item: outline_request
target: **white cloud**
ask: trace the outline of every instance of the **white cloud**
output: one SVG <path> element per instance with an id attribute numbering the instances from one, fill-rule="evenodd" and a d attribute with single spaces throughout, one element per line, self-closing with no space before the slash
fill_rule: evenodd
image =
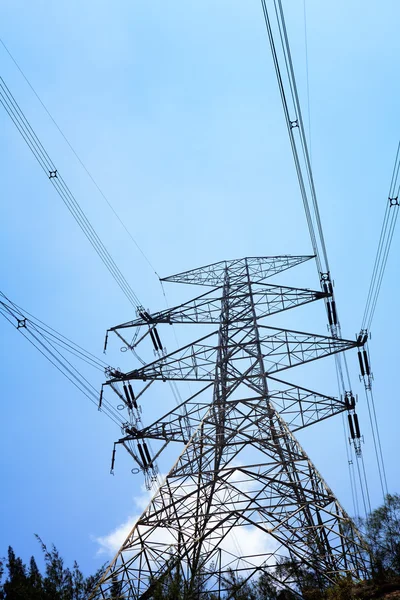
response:
<path id="1" fill-rule="evenodd" d="M 109 533 L 103 536 L 94 536 L 93 539 L 99 546 L 97 553 L 99 555 L 105 555 L 114 556 L 119 550 L 133 528 L 136 522 L 147 507 L 154 493 L 156 488 L 152 490 L 148 491 L 143 483 L 141 487 L 142 493 L 134 497 L 133 501 L 135 512 L 132 516 L 128 516 L 124 522 L 119 525 Z M 158 477 L 159 482 L 164 481 L 165 475 L 160 473 Z"/>
<path id="2" fill-rule="evenodd" d="M 245 563 L 258 566 L 265 562 L 267 555 L 274 552 L 279 545 L 271 536 L 254 526 L 248 527 L 237 527 L 231 530 L 221 545 L 221 547 L 225 553 L 225 561 L 228 562 L 231 560 L 230 554 L 242 557 L 248 557 L 242 565 L 245 568 Z"/>
<path id="3" fill-rule="evenodd" d="M 94 540 L 99 546 L 97 554 L 115 555 L 125 540 L 128 536 L 139 516 L 138 514 L 127 518 L 125 522 L 115 528 L 115 529 L 105 536 L 95 537 Z"/>

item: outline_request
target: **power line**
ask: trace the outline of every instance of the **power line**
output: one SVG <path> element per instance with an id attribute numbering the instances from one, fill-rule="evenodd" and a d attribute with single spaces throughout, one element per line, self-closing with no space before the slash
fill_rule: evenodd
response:
<path id="1" fill-rule="evenodd" d="M 400 141 L 399 143 L 393 169 L 386 206 L 375 259 L 362 322 L 362 329 L 369 330 L 374 316 L 383 278 L 386 268 L 388 257 L 392 242 L 398 216 L 400 185 L 400 179 L 399 175 L 400 167 Z"/>
<path id="2" fill-rule="evenodd" d="M 380 482 L 383 497 L 383 499 L 388 492 L 385 467 L 382 449 L 379 431 L 372 390 L 365 389 L 365 393 L 373 440 L 374 447 L 377 463 Z"/>
<path id="3" fill-rule="evenodd" d="M 129 301 L 136 307 L 141 307 L 141 302 L 125 278 L 93 227 L 76 199 L 59 173 L 51 159 L 33 130 L 21 109 L 2 78 L 0 76 L 0 101 L 24 140 L 61 198 L 96 252 Z"/>
<path id="4" fill-rule="evenodd" d="M 109 365 L 68 338 L 47 325 L 42 321 L 33 316 L 33 315 L 10 300 L 5 294 L 0 291 L 0 296 L 10 305 L 14 308 L 17 314 L 19 314 L 21 319 L 28 317 L 30 322 L 37 330 L 41 330 L 44 337 L 52 337 L 53 341 L 57 342 L 67 350 L 75 355 L 79 358 L 98 369 L 103 371 Z"/>
<path id="5" fill-rule="evenodd" d="M 362 328 L 369 329 L 371 324 L 380 290 L 383 277 L 396 223 L 398 214 L 398 199 L 400 186 L 399 179 L 400 158 L 399 154 L 400 148 L 400 142 L 399 144 L 394 165 L 384 217 L 382 226 L 372 275 L 362 324 Z"/>
<path id="6" fill-rule="evenodd" d="M 331 299 L 326 298 L 325 303 L 327 311 L 330 331 L 333 337 L 338 337 L 340 333 L 340 324 L 334 295 L 326 246 L 322 225 L 310 159 L 292 58 L 284 15 L 281 0 L 273 0 L 274 11 L 276 20 L 275 28 L 277 32 L 280 45 L 280 53 L 275 42 L 275 34 L 266 0 L 261 0 L 262 8 L 283 108 L 291 147 L 308 227 L 322 288 L 324 291 L 328 290 L 331 295 Z M 342 377 L 342 393 L 346 391 L 344 379 Z M 337 358 L 336 362 L 340 371 L 342 370 L 340 364 L 341 359 Z M 284 66 L 284 73 L 280 65 L 282 61 Z M 348 370 L 346 365 L 346 375 Z"/>
<path id="7" fill-rule="evenodd" d="M 400 142 L 397 149 L 383 220 L 365 307 L 360 334 L 367 338 L 375 312 L 379 296 L 396 225 L 398 216 L 400 185 Z M 365 356 L 360 359 L 361 376 L 364 383 L 369 419 L 372 435 L 377 466 L 383 498 L 387 495 L 388 489 L 385 464 L 372 387 L 372 376 L 369 366 L 370 362 L 368 350 L 365 350 Z"/>
<path id="8" fill-rule="evenodd" d="M 325 300 L 330 332 L 333 337 L 341 337 L 341 328 L 335 299 L 326 246 L 312 170 L 310 154 L 307 143 L 299 97 L 284 14 L 281 0 L 271 0 L 274 10 L 269 10 L 267 6 L 267 0 L 261 0 L 262 8 L 283 108 L 287 128 L 301 194 L 311 241 L 316 260 L 322 290 L 331 294 Z M 360 440 L 353 440 L 360 486 L 364 509 L 367 514 L 367 505 L 370 511 L 369 493 L 364 464 L 362 476 L 358 459 L 362 459 L 362 454 Z M 335 360 L 340 391 L 344 396 L 351 395 L 351 383 L 346 356 L 343 357 L 344 370 L 342 366 L 341 356 L 336 355 Z M 309 83 L 306 10 L 305 1 L 303 2 L 306 52 L 307 90 L 308 105 L 309 133 L 310 135 L 310 126 Z M 274 27 L 270 17 L 274 13 Z M 275 37 L 279 42 L 279 51 L 275 41 Z"/>
<path id="9" fill-rule="evenodd" d="M 276 74 L 290 142 L 308 227 L 322 289 L 331 293 L 331 299 L 326 298 L 325 303 L 327 311 L 330 331 L 333 337 L 341 336 L 339 316 L 336 305 L 326 246 L 310 159 L 295 75 L 284 15 L 281 0 L 273 0 L 276 23 L 282 58 L 275 42 L 275 36 L 267 5 L 267 0 L 261 0 L 262 7 Z M 281 60 L 284 65 L 284 73 L 280 66 Z M 346 375 L 348 370 L 345 364 Z M 346 391 L 344 386 L 342 392 Z M 346 364 L 346 356 L 344 360 Z"/>
<path id="10" fill-rule="evenodd" d="M 303 0 L 304 31 L 305 47 L 306 78 L 307 96 L 308 127 L 308 138 L 310 158 L 310 162 L 312 163 L 312 153 L 311 130 L 311 120 L 310 97 L 309 74 L 308 42 L 307 21 L 307 17 L 306 0 Z"/>
<path id="11" fill-rule="evenodd" d="M 98 407 L 99 403 L 98 391 L 70 360 L 65 356 L 64 352 L 71 354 L 94 368 L 98 369 L 100 364 L 106 364 L 96 358 L 97 364 L 95 364 L 94 356 L 79 346 L 69 341 L 67 348 L 65 342 L 67 338 L 31 315 L 13 303 L 4 293 L 0 292 L 1 297 L 0 304 L 0 314 L 24 336 L 40 353 L 82 393 L 94 404 Z M 114 406 L 103 397 L 101 408 L 114 423 L 121 427 L 125 422 Z M 40 328 L 37 323 L 43 323 Z"/>
<path id="12" fill-rule="evenodd" d="M 106 195 L 100 187 L 96 180 L 74 148 L 69 140 L 41 98 L 14 57 L 4 42 L 0 37 L 0 42 L 11 59 L 27 84 L 39 102 L 54 125 L 90 179 L 96 188 L 133 243 L 150 267 L 158 277 L 158 275 L 153 265 L 143 250 L 137 242 L 115 209 Z"/>
<path id="13" fill-rule="evenodd" d="M 329 264 L 318 204 L 305 132 L 291 53 L 281 0 L 274 0 L 274 5 L 277 25 L 284 62 L 289 95 L 285 93 L 284 82 L 274 41 L 274 36 L 266 0 L 261 0 L 276 71 L 280 85 L 283 104 L 297 172 L 304 203 L 307 212 L 310 216 L 308 220 L 311 238 L 314 242 L 314 250 L 318 259 L 320 272 L 329 272 Z M 299 136 L 301 153 L 303 157 L 303 164 L 306 177 L 303 176 L 303 170 L 300 163 L 300 158 L 294 133 L 297 129 Z M 310 197 L 313 213 L 311 213 L 309 197 Z M 314 219 L 316 226 L 312 223 Z M 315 231 L 317 230 L 318 238 Z"/>
<path id="14" fill-rule="evenodd" d="M 120 406 L 116 408 L 106 399 L 103 388 L 99 397 L 98 391 L 90 382 L 65 355 L 65 352 L 81 360 L 92 367 L 107 372 L 110 368 L 107 364 L 67 338 L 11 301 L 4 293 L 0 291 L 0 314 L 12 325 L 65 377 L 87 398 L 100 410 L 106 414 L 121 430 L 125 437 L 129 424 L 125 416 L 120 413 Z M 154 477 L 147 480 L 149 490 L 157 481 L 161 485 L 158 466 L 155 457 L 152 461 Z M 135 417 L 129 414 L 128 419 L 136 427 L 140 422 L 142 429 L 141 412 L 137 412 Z M 118 442 L 130 443 L 124 439 Z M 149 441 L 150 452 L 154 455 Z M 113 452 L 113 465 L 115 455 Z"/>
<path id="15" fill-rule="evenodd" d="M 275 43 L 271 24 L 265 0 L 261 0 L 262 7 L 268 35 L 280 93 L 291 146 L 301 193 L 308 226 L 314 253 L 316 256 L 317 265 L 320 272 L 324 271 L 320 257 L 320 252 L 315 234 L 306 188 L 301 168 L 299 157 L 293 132 L 297 119 L 292 119 L 290 113 L 282 75 L 279 63 L 278 55 Z"/>

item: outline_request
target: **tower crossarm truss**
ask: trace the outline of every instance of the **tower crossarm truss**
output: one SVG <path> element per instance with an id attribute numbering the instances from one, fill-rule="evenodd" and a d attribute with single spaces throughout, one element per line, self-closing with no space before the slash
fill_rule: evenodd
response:
<path id="1" fill-rule="evenodd" d="M 302 332 L 279 329 L 258 324 L 259 338 L 259 351 L 265 364 L 266 373 L 271 374 L 333 354 L 357 347 L 358 342 Z M 172 380 L 214 381 L 215 376 L 215 365 L 220 349 L 217 330 L 174 352 L 167 354 L 140 368 L 126 373 L 110 371 L 110 381 L 139 380 L 158 379 L 163 381 Z M 232 332 L 224 349 L 229 357 L 226 378 L 233 380 L 245 375 L 249 379 L 258 377 L 257 368 L 253 369 L 255 356 L 254 341 L 249 333 L 248 324 L 232 327 Z"/>
<path id="2" fill-rule="evenodd" d="M 238 259 L 227 261 L 222 261 L 164 278 L 161 280 L 166 282 L 183 283 L 216 287 L 224 285 L 227 269 L 231 274 L 231 283 L 236 282 L 241 282 L 243 277 L 249 271 L 251 275 L 253 283 L 259 282 L 300 264 L 313 258 L 313 256 L 278 256 L 274 257 L 254 257 Z"/>
<path id="3" fill-rule="evenodd" d="M 195 304 L 215 320 L 219 302 L 219 328 L 169 354 L 158 344 L 156 360 L 127 372 L 110 369 L 107 383 L 123 397 L 120 387 L 131 386 L 132 398 L 142 398 L 149 388 L 164 390 L 166 381 L 175 386 L 181 381 L 192 381 L 196 388 L 189 397 L 155 418 L 146 427 L 127 419 L 126 440 L 143 449 L 147 440 L 164 448 L 170 441 L 182 444 L 178 458 L 123 544 L 103 578 L 99 590 L 105 599 L 118 581 L 121 597 L 138 600 L 155 598 L 167 583 L 173 581 L 187 598 L 206 598 L 211 591 L 221 600 L 233 597 L 232 569 L 248 578 L 264 572 L 281 588 L 290 586 L 299 591 L 299 583 L 287 576 L 278 576 L 275 566 L 278 560 L 293 560 L 313 571 L 319 582 L 334 582 L 339 576 L 364 577 L 369 569 L 366 548 L 358 530 L 292 433 L 350 408 L 348 399 L 331 397 L 278 379 L 274 373 L 356 347 L 357 342 L 268 326 L 259 320 L 266 316 L 266 296 L 275 288 L 274 293 L 282 294 L 283 286 L 265 286 L 264 279 L 303 261 L 305 257 L 264 257 L 223 262 L 180 274 L 166 280 L 216 286 L 213 290 L 171 311 L 184 322 L 195 314 Z M 146 314 L 126 326 L 154 328 L 163 318 Z M 281 311 L 289 308 L 280 297 Z M 132 417 L 133 409 L 127 402 L 128 417 Z"/>
<path id="4" fill-rule="evenodd" d="M 139 310 L 137 319 L 113 327 L 109 331 L 114 332 L 120 330 L 145 326 L 149 327 L 164 323 L 172 324 L 183 323 L 189 324 L 198 323 L 208 324 L 220 323 L 220 308 L 222 297 L 222 287 L 217 287 L 179 306 L 151 314 L 143 310 Z M 254 302 L 257 307 L 257 320 L 261 319 L 267 316 L 324 298 L 330 297 L 330 293 L 305 289 L 294 288 L 285 286 L 259 283 L 253 293 Z M 248 288 L 247 284 L 237 285 L 236 303 L 231 305 L 230 316 L 230 323 L 240 322 L 246 316 L 244 302 L 248 293 Z"/>
<path id="5" fill-rule="evenodd" d="M 324 395 L 268 376 L 269 385 L 278 384 L 283 389 L 269 389 L 268 397 L 270 402 L 283 418 L 291 431 L 295 432 L 323 420 L 348 410 L 346 403 L 341 399 Z M 209 404 L 196 394 L 163 415 L 151 424 L 141 429 L 129 427 L 130 439 L 156 439 L 168 442 L 176 442 L 187 443 L 191 432 L 197 428 L 209 410 Z M 239 431 L 240 426 L 247 426 L 247 412 L 253 409 L 256 420 L 259 424 L 264 417 L 262 401 L 262 396 L 255 395 L 240 400 L 228 399 L 226 403 L 228 409 L 233 406 L 238 411 L 233 431 Z"/>

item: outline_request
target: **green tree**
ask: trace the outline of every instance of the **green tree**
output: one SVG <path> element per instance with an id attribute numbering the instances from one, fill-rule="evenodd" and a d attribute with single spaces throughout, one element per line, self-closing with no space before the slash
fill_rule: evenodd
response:
<path id="1" fill-rule="evenodd" d="M 25 566 L 21 558 L 16 557 L 14 550 L 10 546 L 8 549 L 8 560 L 6 566 L 8 570 L 8 577 L 4 585 L 3 590 L 4 597 L 8 600 L 26 600 L 27 598 L 26 592 L 29 587 L 29 584 Z"/>
<path id="2" fill-rule="evenodd" d="M 4 600 L 4 595 L 2 581 L 3 581 L 4 569 L 4 562 L 1 558 L 0 561 L 0 600 Z"/>
<path id="3" fill-rule="evenodd" d="M 87 600 L 104 572 L 104 566 L 91 576 L 85 578 L 75 561 L 72 570 L 64 566 L 64 561 L 54 545 L 49 551 L 40 538 L 36 536 L 44 553 L 45 567 L 45 573 L 41 574 L 34 557 L 31 557 L 28 570 L 21 558 L 17 557 L 13 549 L 9 547 L 5 570 L 3 561 L 0 561 L 0 600 Z M 6 578 L 3 584 L 1 583 L 6 573 Z"/>
<path id="4" fill-rule="evenodd" d="M 266 572 L 262 572 L 255 584 L 255 588 L 256 596 L 257 600 L 278 600 L 278 592 L 274 584 L 270 575 Z"/>
<path id="5" fill-rule="evenodd" d="M 318 572 L 310 566 L 306 566 L 298 561 L 290 558 L 284 558 L 276 565 L 276 572 L 278 579 L 285 581 L 290 581 L 294 583 L 297 589 L 305 600 L 319 600 L 324 597 L 323 592 L 327 585 L 322 581 Z M 289 595 L 292 593 L 288 590 L 284 591 L 289 599 L 296 597 L 295 594 Z M 278 600 L 286 599 L 285 595 L 278 595 Z"/>
<path id="6" fill-rule="evenodd" d="M 277 596 L 277 600 L 298 600 L 298 596 L 293 592 L 287 589 L 286 589 L 278 592 Z"/>
<path id="7" fill-rule="evenodd" d="M 227 574 L 224 578 L 223 585 L 228 594 L 228 597 L 234 600 L 257 600 L 257 592 L 253 582 L 248 581 L 243 577 L 236 574 L 234 570 L 230 569 Z"/>
<path id="8" fill-rule="evenodd" d="M 110 600 L 123 600 L 124 596 L 122 593 L 122 584 L 114 574 L 112 577 L 112 584 L 110 594 Z"/>
<path id="9" fill-rule="evenodd" d="M 42 600 L 43 596 L 43 579 L 36 562 L 35 558 L 32 556 L 30 560 L 30 564 L 29 569 L 27 583 L 30 590 L 30 596 L 31 600 Z"/>
<path id="10" fill-rule="evenodd" d="M 370 513 L 365 522 L 366 537 L 371 549 L 373 576 L 375 579 L 382 580 L 395 577 L 400 575 L 400 494 L 388 494 L 385 498 L 384 504 Z"/>

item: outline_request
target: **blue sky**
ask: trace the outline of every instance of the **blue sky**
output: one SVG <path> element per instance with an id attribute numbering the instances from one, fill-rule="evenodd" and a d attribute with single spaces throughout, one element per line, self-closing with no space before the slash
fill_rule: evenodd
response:
<path id="1" fill-rule="evenodd" d="M 5 0 L 0 7 L 1 37 L 161 277 L 229 257 L 311 253 L 311 249 L 259 2 L 220 1 L 186 2 L 85 2 L 30 3 Z M 398 72 L 400 7 L 397 2 L 319 2 L 306 0 L 308 41 L 312 163 L 344 337 L 353 338 L 360 326 L 398 140 Z M 0 556 L 10 543 L 25 559 L 39 550 L 32 534 L 38 532 L 47 543 L 54 542 L 69 562 L 75 557 L 87 573 L 109 558 L 109 535 L 128 521 L 143 503 L 142 478 L 131 476 L 129 461 L 121 457 L 114 478 L 108 474 L 112 443 L 120 433 L 5 322 L 1 322 L 1 408 L 0 434 L 2 473 Z M 3 110 L 0 114 L 1 144 L 0 174 L 2 183 L 1 289 L 13 300 L 100 357 L 106 328 L 134 317 L 132 309 L 72 219 Z M 152 311 L 165 307 L 157 277 L 112 214 L 1 46 L 1 73 L 58 168 L 143 304 Z M 399 322 L 396 312 L 399 240 L 396 235 L 372 329 L 371 351 L 375 393 L 390 491 L 399 491 L 396 380 Z M 303 433 L 300 440 L 345 507 L 353 514 L 341 420 L 340 416 Z M 304 117 L 307 111 L 303 2 L 284 4 Z M 355 391 L 361 395 L 358 410 L 365 439 L 364 452 L 373 506 L 381 500 L 365 403 L 354 353 L 348 357 Z M 270 322 L 297 329 L 326 333 L 323 306 L 313 305 Z M 316 391 L 337 394 L 333 364 L 320 362 L 308 382 Z M 288 285 L 318 288 L 316 269 L 310 264 L 286 273 L 282 280 Z M 171 285 L 167 290 L 169 304 L 179 303 L 190 292 Z M 111 344 L 106 360 L 118 366 L 118 343 Z M 100 387 L 101 373 L 92 382 Z"/>

